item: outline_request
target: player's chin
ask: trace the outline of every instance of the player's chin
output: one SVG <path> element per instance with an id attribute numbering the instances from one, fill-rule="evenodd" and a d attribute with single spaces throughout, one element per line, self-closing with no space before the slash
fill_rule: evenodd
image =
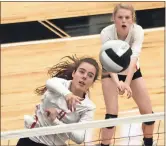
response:
<path id="1" fill-rule="evenodd" d="M 79 90 L 81 92 L 85 92 L 85 86 L 79 85 L 77 86 L 77 90 Z"/>

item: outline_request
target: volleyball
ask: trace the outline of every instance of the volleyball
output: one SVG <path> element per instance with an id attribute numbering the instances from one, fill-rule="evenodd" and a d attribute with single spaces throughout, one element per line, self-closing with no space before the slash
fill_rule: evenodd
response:
<path id="1" fill-rule="evenodd" d="M 130 57 L 132 53 L 132 51 L 128 43 L 124 41 L 120 40 L 111 40 L 109 41 L 108 41 L 102 45 L 99 56 L 99 59 L 104 70 L 106 70 L 108 72 L 118 73 L 123 71 L 128 68 L 128 67 L 130 63 Z"/>

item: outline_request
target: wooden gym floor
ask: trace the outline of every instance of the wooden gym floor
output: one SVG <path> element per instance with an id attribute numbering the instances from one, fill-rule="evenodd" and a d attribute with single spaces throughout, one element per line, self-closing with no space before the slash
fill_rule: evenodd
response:
<path id="1" fill-rule="evenodd" d="M 83 37 L 79 39 L 59 41 L 55 41 L 47 43 L 41 43 L 25 45 L 19 45 L 7 47 L 2 46 L 1 51 L 1 119 L 1 131 L 15 130 L 23 128 L 23 116 L 26 114 L 33 114 L 35 105 L 40 102 L 40 98 L 34 94 L 34 89 L 39 86 L 44 85 L 48 77 L 47 74 L 47 69 L 51 66 L 55 64 L 65 55 L 69 55 L 76 54 L 79 56 L 89 55 L 98 59 L 98 54 L 101 45 L 100 40 L 98 35 L 90 38 L 88 37 Z M 140 64 L 141 68 L 151 99 L 153 107 L 154 112 L 164 112 L 164 29 L 160 30 L 152 31 L 145 32 L 145 38 L 141 55 L 140 60 Z M 104 119 L 105 107 L 102 93 L 100 80 L 99 79 L 91 90 L 91 99 L 93 100 L 97 107 L 95 116 L 95 120 Z M 138 114 L 137 107 L 133 100 L 119 97 L 119 107 L 120 117 L 125 116 L 125 117 Z M 120 137 L 128 135 L 128 125 L 121 126 L 116 129 L 116 136 Z M 116 144 L 127 144 L 129 140 L 124 138 L 116 141 Z M 164 145 L 164 134 L 160 135 L 158 144 Z M 131 129 L 131 135 L 137 134 L 134 127 L 138 127 L 141 125 L 135 125 Z M 162 121 L 160 127 L 159 132 L 164 132 L 164 121 Z M 130 144 L 134 144 L 136 140 L 140 140 L 140 136 L 132 139 Z M 17 140 L 11 140 L 9 145 L 15 145 Z M 8 141 L 3 140 L 1 145 L 7 145 Z M 94 136 L 94 140 L 98 138 L 99 134 L 97 132 Z M 157 131 L 158 127 L 158 122 L 156 122 L 155 131 Z M 137 129 L 138 134 L 142 132 Z M 153 136 L 157 138 L 157 135 Z M 98 132 L 99 130 L 95 131 Z"/>

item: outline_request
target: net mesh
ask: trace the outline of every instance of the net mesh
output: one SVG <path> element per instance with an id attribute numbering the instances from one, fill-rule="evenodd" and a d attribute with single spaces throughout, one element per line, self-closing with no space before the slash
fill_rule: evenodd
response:
<path id="1" fill-rule="evenodd" d="M 143 135 L 142 130 L 142 123 L 139 122 L 137 123 L 124 124 L 116 126 L 115 133 L 112 139 L 108 139 L 111 140 L 111 146 L 117 146 L 121 145 L 130 146 L 137 146 L 142 144 Z M 165 135 L 164 128 L 164 120 L 156 120 L 153 135 L 153 139 L 156 143 L 156 145 L 161 146 L 165 145 L 164 144 L 164 139 Z M 92 139 L 94 139 L 93 142 L 94 144 L 98 144 L 101 143 L 101 129 L 95 129 L 96 133 L 96 136 Z"/>
<path id="2" fill-rule="evenodd" d="M 111 141 L 112 146 L 127 145 L 129 146 L 140 145 L 142 144 L 143 135 L 142 130 L 142 122 L 152 121 L 156 121 L 154 127 L 153 138 L 158 146 L 164 145 L 165 134 L 164 129 L 164 113 L 160 112 L 160 113 L 133 116 L 114 119 L 102 120 L 90 121 L 92 122 L 76 123 L 72 124 L 62 125 L 47 127 L 29 129 L 17 130 L 13 131 L 1 132 L 1 145 L 4 146 L 11 146 L 16 145 L 17 142 L 19 138 L 46 135 L 52 134 L 65 133 L 70 132 L 74 130 L 78 130 L 85 129 L 91 131 L 91 135 L 89 141 L 84 142 L 79 145 L 84 145 L 88 146 L 93 145 L 97 145 L 101 143 L 101 129 L 105 127 L 114 126 L 116 126 L 115 131 L 113 138 L 109 141 Z M 76 143 L 70 139 L 66 141 L 66 145 L 76 145 Z"/>

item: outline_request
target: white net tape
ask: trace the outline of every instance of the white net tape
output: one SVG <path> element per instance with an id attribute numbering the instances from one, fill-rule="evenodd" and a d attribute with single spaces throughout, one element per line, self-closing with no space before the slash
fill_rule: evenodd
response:
<path id="1" fill-rule="evenodd" d="M 92 128 L 100 128 L 114 126 L 125 124 L 138 123 L 152 121 L 160 120 L 164 120 L 164 112 L 159 112 L 161 113 L 158 113 L 142 115 L 133 116 L 120 118 L 103 120 L 99 120 L 86 122 L 69 124 L 54 126 L 37 128 L 29 129 L 17 130 L 13 131 L 1 132 L 1 140 L 7 140 L 15 138 L 20 138 L 29 137 L 46 135 L 62 133 L 70 132 L 76 130 L 80 130 Z"/>

